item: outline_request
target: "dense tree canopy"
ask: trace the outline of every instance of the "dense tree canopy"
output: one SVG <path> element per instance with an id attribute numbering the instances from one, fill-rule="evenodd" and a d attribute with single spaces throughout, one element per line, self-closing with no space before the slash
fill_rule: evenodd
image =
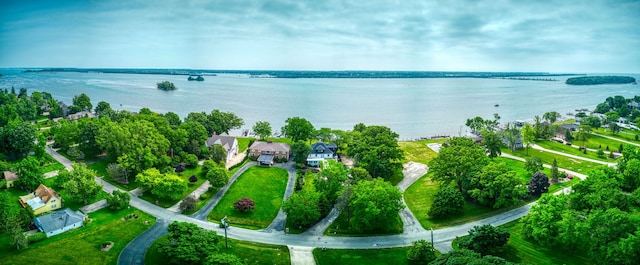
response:
<path id="1" fill-rule="evenodd" d="M 261 138 L 259 139 L 264 139 L 270 136 L 272 132 L 272 129 L 270 123 L 265 121 L 258 121 L 252 128 L 255 134 Z"/>
<path id="2" fill-rule="evenodd" d="M 303 190 L 303 191 L 295 193 L 286 200 L 283 204 L 283 210 L 287 215 L 287 224 L 296 227 L 300 226 L 303 227 L 307 227 L 315 223 L 319 219 L 321 215 L 319 206 L 319 202 L 321 194 L 315 191 Z"/>
<path id="3" fill-rule="evenodd" d="M 494 251 L 498 248 L 503 246 L 507 243 L 510 236 L 509 232 L 501 228 L 487 224 L 480 226 L 474 226 L 469 232 L 469 236 L 465 237 L 459 242 L 459 246 L 479 253 L 485 255 Z"/>
<path id="4" fill-rule="evenodd" d="M 90 98 L 84 93 L 79 94 L 81 95 L 76 95 L 74 96 L 72 101 L 74 106 L 81 111 L 91 111 L 93 107 L 91 103 Z"/>
<path id="5" fill-rule="evenodd" d="M 168 227 L 169 236 L 168 241 L 160 246 L 158 250 L 166 255 L 172 264 L 203 264 L 209 255 L 215 254 L 219 249 L 217 245 L 220 240 L 220 238 L 215 231 L 205 230 L 192 223 L 180 222 L 173 222 Z"/>
<path id="6" fill-rule="evenodd" d="M 151 168 L 139 173 L 136 177 L 136 181 L 139 182 L 144 189 L 150 190 L 152 194 L 162 199 L 171 199 L 175 200 L 182 197 L 182 193 L 187 187 L 187 183 L 179 177 L 170 173 L 164 174 L 155 168 Z"/>
<path id="7" fill-rule="evenodd" d="M 477 176 L 471 179 L 470 188 L 468 191 L 469 195 L 480 204 L 496 208 L 512 205 L 516 203 L 527 194 L 527 190 L 525 186 L 514 171 L 510 171 L 508 167 L 503 163 L 490 163 L 483 168 Z"/>
<path id="8" fill-rule="evenodd" d="M 353 212 L 349 222 L 353 230 L 361 232 L 370 232 L 384 230 L 390 224 L 398 219 L 398 211 L 405 207 L 402 203 L 402 194 L 397 188 L 379 178 L 377 178 L 372 181 L 361 181 L 353 187 L 353 192 L 349 201 L 349 206 Z"/>
<path id="9" fill-rule="evenodd" d="M 89 202 L 87 201 L 96 197 L 102 189 L 102 185 L 98 184 L 95 180 L 96 172 L 90 169 L 84 164 L 79 164 L 77 163 L 72 165 L 73 171 L 62 170 L 59 174 L 67 181 L 63 185 L 64 189 L 69 192 L 69 196 L 77 200 L 83 201 L 85 205 Z"/>
<path id="10" fill-rule="evenodd" d="M 307 120 L 303 118 L 297 117 L 290 117 L 285 121 L 285 125 L 281 129 L 285 136 L 292 139 L 293 142 L 304 141 L 311 139 L 315 130 L 313 125 Z"/>
<path id="11" fill-rule="evenodd" d="M 383 178 L 387 180 L 401 174 L 402 164 L 400 162 L 404 155 L 397 142 L 398 134 L 392 131 L 388 127 L 382 126 L 367 126 L 359 135 L 355 137 L 353 142 L 349 147 L 347 152 L 355 161 L 355 165 L 366 169 L 373 178 Z"/>
<path id="12" fill-rule="evenodd" d="M 483 147 L 475 144 L 471 139 L 464 137 L 454 137 L 444 143 L 437 157 L 430 161 L 429 165 L 429 169 L 432 174 L 433 179 L 441 181 L 445 183 L 455 182 L 459 190 L 465 193 L 470 186 L 472 178 L 488 163 L 488 158 Z"/>
<path id="13" fill-rule="evenodd" d="M 450 186 L 442 186 L 438 191 L 435 196 L 434 200 L 429 210 L 428 215 L 433 218 L 442 218 L 462 213 L 463 207 L 465 202 L 462 194 L 459 190 L 454 187 Z"/>

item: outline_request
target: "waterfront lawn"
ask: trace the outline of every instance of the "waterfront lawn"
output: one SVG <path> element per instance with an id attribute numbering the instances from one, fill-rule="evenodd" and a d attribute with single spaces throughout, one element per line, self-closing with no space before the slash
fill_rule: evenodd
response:
<path id="1" fill-rule="evenodd" d="M 502 152 L 523 158 L 536 157 L 540 158 L 544 164 L 552 165 L 554 157 L 556 158 L 558 167 L 570 170 L 576 172 L 586 174 L 591 170 L 603 165 L 587 161 L 572 158 L 543 151 L 539 150 L 531 149 L 529 151 L 529 156 L 526 155 L 526 150 L 523 149 L 514 151 L 513 152 L 507 148 L 503 148 Z"/>
<path id="2" fill-rule="evenodd" d="M 202 166 L 198 165 L 197 167 L 193 168 L 188 168 L 184 171 L 180 173 L 175 173 L 182 179 L 187 182 L 187 188 L 182 192 L 181 196 L 177 199 L 161 199 L 154 195 L 149 191 L 145 191 L 143 195 L 138 197 L 142 199 L 155 204 L 157 202 L 158 206 L 166 208 L 170 207 L 174 205 L 187 196 L 201 185 L 205 180 L 201 173 Z M 196 182 L 189 182 L 189 176 L 196 175 L 198 179 Z"/>
<path id="3" fill-rule="evenodd" d="M 523 231 L 523 226 L 520 220 L 515 220 L 499 227 L 506 229 L 510 233 L 510 237 L 508 243 L 495 253 L 490 254 L 492 255 L 501 257 L 509 261 L 526 264 L 585 264 L 590 264 L 593 263 L 585 257 L 578 254 L 565 251 L 560 251 L 556 249 L 538 244 L 534 241 L 526 238 L 522 231 Z M 452 247 L 455 249 L 459 249 L 457 244 L 462 237 L 454 241 Z"/>
<path id="4" fill-rule="evenodd" d="M 88 214 L 92 221 L 88 223 L 83 227 L 60 234 L 36 243 L 31 244 L 28 248 L 18 251 L 10 242 L 9 236 L 5 233 L 0 234 L 0 264 L 117 264 L 117 260 L 120 253 L 129 242 L 154 224 L 155 218 L 134 208 L 115 212 L 105 209 Z M 100 250 L 101 244 L 109 241 L 116 243 L 110 250 L 105 252 Z M 123 221 L 123 217 L 134 213 L 140 218 Z M 149 220 L 149 224 L 143 224 Z"/>
<path id="5" fill-rule="evenodd" d="M 228 216 L 227 220 L 231 225 L 243 227 L 251 229 L 262 229 L 268 227 L 277 214 L 281 206 L 288 179 L 288 172 L 284 169 L 276 167 L 261 167 L 255 166 L 248 169 L 236 180 L 214 208 L 208 217 L 208 220 L 218 222 L 225 216 Z M 239 213 L 233 208 L 234 203 L 245 197 L 250 197 L 255 203 L 255 209 L 246 213 Z"/>
<path id="6" fill-rule="evenodd" d="M 273 245 L 229 239 L 229 248 L 225 248 L 224 238 L 221 238 L 218 244 L 219 252 L 232 254 L 242 259 L 246 265 L 260 264 L 289 265 L 290 263 L 290 255 L 287 246 Z M 167 242 L 168 235 L 165 235 L 154 242 L 145 254 L 144 264 L 155 265 L 166 265 L 170 264 L 169 259 L 162 253 L 158 251 L 158 247 L 162 244 Z"/>
<path id="7" fill-rule="evenodd" d="M 599 133 L 598 134 L 604 135 L 631 142 L 640 143 L 640 139 L 636 141 L 636 135 L 640 136 L 640 131 L 637 131 L 629 129 L 624 129 L 624 128 L 619 132 L 615 134 L 614 134 L 608 129 L 603 128 L 599 128 L 592 131 L 595 133 Z"/>
<path id="8" fill-rule="evenodd" d="M 536 144 L 546 149 L 560 152 L 577 156 L 605 162 L 616 162 L 617 159 L 613 159 L 609 158 L 609 152 L 611 151 L 606 151 L 603 146 L 604 157 L 598 157 L 597 153 L 593 151 L 587 150 L 586 154 L 581 151 L 577 148 L 560 143 L 548 140 L 540 140 L 535 142 Z"/>
<path id="9" fill-rule="evenodd" d="M 436 139 L 432 140 L 406 141 L 398 142 L 400 149 L 404 151 L 404 159 L 402 162 L 403 164 L 410 161 L 416 162 L 424 164 L 428 164 L 431 160 L 437 156 L 437 153 L 428 147 L 427 148 L 427 144 L 432 143 L 441 143 L 446 141 L 448 139 Z"/>
<path id="10" fill-rule="evenodd" d="M 401 234 L 403 231 L 403 223 L 401 219 L 399 213 L 394 220 L 390 221 L 386 224 L 386 229 L 382 230 L 379 230 L 374 233 L 364 233 L 353 231 L 350 227 L 347 217 L 346 213 L 344 210 L 329 227 L 325 230 L 324 235 L 333 236 L 345 236 L 360 237 L 373 236 L 388 235 Z"/>
<path id="11" fill-rule="evenodd" d="M 129 184 L 124 184 L 117 181 L 111 178 L 108 174 L 106 168 L 109 163 L 105 160 L 95 162 L 87 165 L 87 167 L 95 171 L 96 171 L 97 175 L 101 177 L 105 181 L 123 190 L 129 191 L 138 188 L 139 184 L 133 180 L 135 180 L 135 176 L 129 176 Z"/>
<path id="12" fill-rule="evenodd" d="M 596 149 L 600 148 L 608 154 L 610 152 L 606 150 L 607 145 L 609 148 L 609 150 L 614 151 L 618 151 L 620 145 L 627 145 L 627 144 L 619 141 L 607 138 L 597 135 L 591 134 L 587 139 L 588 140 L 584 144 L 588 147 L 586 148 Z M 575 145 L 583 145 L 583 141 L 574 140 L 573 143 Z"/>
<path id="13" fill-rule="evenodd" d="M 256 140 L 257 142 L 257 139 L 252 137 L 237 137 L 238 145 L 238 153 L 242 153 L 246 151 L 248 149 L 250 141 L 252 140 Z"/>
<path id="14" fill-rule="evenodd" d="M 321 265 L 343 264 L 358 265 L 385 264 L 392 264 L 396 265 L 409 264 L 407 258 L 407 252 L 410 247 L 400 247 L 398 248 L 387 248 L 365 249 L 329 249 L 323 250 L 320 248 L 313 249 L 313 253 L 316 264 Z"/>
<path id="15" fill-rule="evenodd" d="M 57 176 L 50 178 L 44 180 L 43 184 L 48 187 L 52 187 L 63 199 L 63 208 L 70 208 L 75 211 L 82 207 L 86 205 L 91 204 L 106 198 L 110 195 L 102 189 L 95 198 L 88 200 L 88 204 L 84 204 L 84 200 L 76 200 L 71 198 L 67 190 L 59 186 L 55 183 Z M 25 194 L 20 194 L 23 195 Z"/>

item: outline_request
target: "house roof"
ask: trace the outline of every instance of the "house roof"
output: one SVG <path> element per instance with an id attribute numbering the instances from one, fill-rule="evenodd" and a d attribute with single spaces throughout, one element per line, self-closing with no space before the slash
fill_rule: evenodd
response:
<path id="1" fill-rule="evenodd" d="M 15 173 L 8 171 L 4 171 L 4 174 L 3 174 L 6 181 L 10 181 L 17 180 L 18 178 L 18 177 Z"/>
<path id="2" fill-rule="evenodd" d="M 237 141 L 235 137 L 224 134 L 220 135 L 213 135 L 207 139 L 206 144 L 207 147 L 211 147 L 215 144 L 219 144 L 220 145 L 228 152 L 230 151 L 236 141 Z"/>
<path id="3" fill-rule="evenodd" d="M 36 195 L 36 196 L 40 198 L 45 204 L 49 202 L 52 198 L 56 198 L 60 199 L 60 195 L 54 190 L 42 184 L 41 183 L 35 191 Z"/>
<path id="4" fill-rule="evenodd" d="M 562 124 L 560 127 L 560 128 L 572 130 L 576 130 L 580 127 L 578 125 L 574 124 Z"/>
<path id="5" fill-rule="evenodd" d="M 329 145 L 322 142 L 317 142 L 311 145 L 311 154 L 333 154 L 333 152 L 329 146 Z"/>
<path id="6" fill-rule="evenodd" d="M 261 152 L 265 151 L 274 152 L 278 151 L 282 152 L 289 153 L 291 147 L 287 144 L 274 142 L 268 142 L 256 141 L 251 145 L 250 150 L 255 150 Z"/>
<path id="7" fill-rule="evenodd" d="M 42 231 L 46 233 L 60 229 L 75 223 L 81 222 L 84 220 L 85 216 L 79 212 L 75 212 L 68 208 L 62 209 L 64 210 L 55 211 L 50 214 L 42 216 L 36 218 L 36 224 L 38 224 Z"/>
<path id="8" fill-rule="evenodd" d="M 20 202 L 23 207 L 25 207 L 28 205 L 34 210 L 44 206 L 47 203 L 53 198 L 61 199 L 59 194 L 52 189 L 41 184 L 40 184 L 36 190 L 32 193 L 22 196 L 20 196 Z"/>
<path id="9" fill-rule="evenodd" d="M 263 154 L 259 156 L 257 160 L 260 163 L 273 163 L 274 157 L 274 155 L 270 154 Z"/>

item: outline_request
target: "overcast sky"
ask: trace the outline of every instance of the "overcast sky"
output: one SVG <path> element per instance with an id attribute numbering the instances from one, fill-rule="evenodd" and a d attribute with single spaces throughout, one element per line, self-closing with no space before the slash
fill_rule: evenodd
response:
<path id="1" fill-rule="evenodd" d="M 11 0 L 0 2 L 0 67 L 76 67 L 155 68 L 245 69 L 336 70 L 414 70 L 437 71 L 525 71 L 607 73 L 640 73 L 640 1 L 567 1 L 524 0 L 520 1 L 380 1 L 289 0 L 161 1 L 110 0 L 88 1 L 46 1 Z"/>

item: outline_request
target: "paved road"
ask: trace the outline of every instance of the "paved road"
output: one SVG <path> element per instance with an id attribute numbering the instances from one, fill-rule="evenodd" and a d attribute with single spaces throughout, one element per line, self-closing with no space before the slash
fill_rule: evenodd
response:
<path id="1" fill-rule="evenodd" d="M 283 197 L 283 201 L 290 197 L 293 193 L 295 186 L 296 177 L 296 173 L 295 162 L 292 161 L 287 163 L 281 164 L 277 164 L 276 166 L 286 169 L 288 173 L 288 180 L 286 189 Z M 279 212 L 272 222 L 265 230 L 266 232 L 270 232 L 274 230 L 277 231 L 282 231 L 285 229 L 286 217 L 286 213 L 280 208 Z"/>
<path id="2" fill-rule="evenodd" d="M 169 223 L 165 220 L 161 219 L 157 219 L 155 224 L 148 230 L 141 234 L 128 244 L 123 250 L 120 254 L 118 258 L 118 264 L 124 264 L 129 265 L 133 264 L 138 265 L 144 265 L 144 257 L 147 250 L 158 238 L 168 233 L 167 228 Z"/>

